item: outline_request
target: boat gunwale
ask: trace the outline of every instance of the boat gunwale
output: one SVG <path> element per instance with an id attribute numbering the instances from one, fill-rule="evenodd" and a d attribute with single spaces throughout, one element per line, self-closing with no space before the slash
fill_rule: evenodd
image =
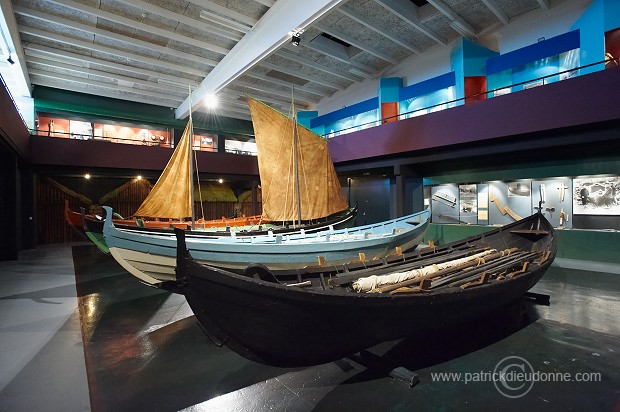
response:
<path id="1" fill-rule="evenodd" d="M 204 264 L 195 260 L 191 255 L 191 250 L 186 249 L 188 254 L 184 257 L 186 267 L 197 266 L 202 270 L 217 274 L 217 279 L 210 279 L 187 272 L 184 278 L 179 279 L 178 268 L 177 272 L 177 282 L 192 281 L 184 279 L 196 278 L 202 281 L 218 283 L 227 287 L 235 287 L 241 289 L 243 284 L 249 284 L 269 290 L 285 291 L 286 295 L 293 295 L 306 296 L 310 295 L 347 297 L 358 296 L 362 298 L 401 299 L 410 299 L 415 298 L 423 300 L 422 297 L 431 299 L 443 295 L 477 294 L 477 290 L 483 291 L 488 289 L 501 287 L 505 285 L 524 281 L 524 279 L 534 278 L 538 273 L 542 273 L 536 281 L 540 279 L 546 270 L 552 263 L 553 259 L 547 259 L 539 264 L 534 268 L 514 277 L 497 280 L 479 285 L 474 288 L 463 289 L 459 287 L 453 287 L 443 288 L 426 292 L 409 294 L 369 293 L 363 293 L 352 291 L 342 291 L 343 287 L 338 286 L 328 290 L 316 287 L 304 288 L 257 279 L 230 271 L 226 269 Z M 519 226 L 537 218 L 537 213 L 519 221 L 494 229 L 494 230 L 441 246 L 437 250 L 450 249 L 457 245 L 473 243 L 477 240 L 480 241 L 487 237 L 498 236 L 503 232 L 509 232 L 514 226 Z M 547 236 L 550 240 L 549 247 L 554 258 L 557 247 L 555 233 L 551 230 Z M 239 282 L 239 285 L 230 285 L 229 277 Z M 176 231 L 177 238 L 184 235 L 181 231 Z M 177 269 L 179 264 L 177 255 Z M 377 269 L 383 266 L 378 264 Z M 550 224 L 548 229 L 553 229 Z M 356 272 L 346 272 L 351 274 Z M 399 268 L 396 266 L 395 271 Z"/>

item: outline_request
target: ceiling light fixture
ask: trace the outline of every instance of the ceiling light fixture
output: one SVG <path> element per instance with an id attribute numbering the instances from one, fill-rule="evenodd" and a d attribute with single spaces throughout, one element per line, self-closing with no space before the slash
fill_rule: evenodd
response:
<path id="1" fill-rule="evenodd" d="M 7 62 L 12 65 L 16 63 L 15 62 L 12 58 L 10 53 L 8 59 L 7 57 Z"/>
<path id="2" fill-rule="evenodd" d="M 293 45 L 294 46 L 299 46 L 301 38 L 301 35 L 304 31 L 304 29 L 300 28 L 298 28 L 288 33 L 292 34 L 291 35 L 291 42 Z"/>
<path id="3" fill-rule="evenodd" d="M 84 176 L 85 179 L 89 180 L 91 177 L 92 176 L 88 173 L 87 172 Z"/>
<path id="4" fill-rule="evenodd" d="M 206 108 L 212 110 L 218 107 L 218 97 L 212 94 L 210 94 L 205 97 L 203 101 Z"/>

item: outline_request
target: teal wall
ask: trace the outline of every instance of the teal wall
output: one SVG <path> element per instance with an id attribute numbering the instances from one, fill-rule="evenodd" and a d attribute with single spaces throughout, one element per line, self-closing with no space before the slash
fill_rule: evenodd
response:
<path id="1" fill-rule="evenodd" d="M 297 113 L 297 117 L 298 123 L 305 127 L 309 129 L 311 129 L 310 120 L 318 116 L 318 111 L 300 111 Z M 324 133 L 319 133 L 322 134 Z"/>
<path id="2" fill-rule="evenodd" d="M 580 59 L 580 65 L 584 66 L 604 60 L 604 20 L 605 0 L 594 0 L 590 6 L 577 21 L 571 29 L 580 29 L 580 49 L 581 54 Z M 581 75 L 598 71 L 605 68 L 599 65 L 596 65 L 591 67 L 579 70 Z"/>
<path id="3" fill-rule="evenodd" d="M 464 86 L 464 78 L 467 76 L 486 76 L 486 61 L 490 58 L 499 55 L 499 53 L 483 46 L 475 43 L 467 39 L 461 38 L 457 41 L 451 53 L 451 67 L 456 76 L 455 95 L 455 99 L 461 99 L 465 97 Z M 465 101 L 459 101 L 456 105 L 461 105 Z"/>
<path id="4" fill-rule="evenodd" d="M 403 83 L 402 78 L 396 77 L 391 77 L 389 78 L 384 78 L 380 79 L 379 94 L 379 104 L 389 102 L 399 102 L 399 92 L 402 87 Z"/>
<path id="5" fill-rule="evenodd" d="M 590 6 L 573 27 L 573 29 L 581 29 L 581 65 L 586 65 L 604 60 L 605 47 L 604 42 L 604 33 L 620 27 L 620 1 L 616 0 L 594 0 Z M 597 65 L 582 70 L 580 74 L 585 74 L 604 69 L 603 65 Z"/>

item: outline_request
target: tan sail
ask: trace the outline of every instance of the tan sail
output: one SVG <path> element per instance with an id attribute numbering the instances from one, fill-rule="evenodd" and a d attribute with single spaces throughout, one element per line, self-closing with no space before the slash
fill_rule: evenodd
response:
<path id="1" fill-rule="evenodd" d="M 173 154 L 157 182 L 134 216 L 141 217 L 164 218 L 183 218 L 192 217 L 192 180 L 190 164 L 190 149 L 192 130 L 191 118 Z"/>
<path id="2" fill-rule="evenodd" d="M 258 162 L 262 191 L 263 219 L 275 221 L 296 221 L 298 216 L 297 194 L 295 188 L 295 183 L 293 130 L 294 122 L 286 116 L 264 104 L 251 98 L 247 98 L 252 118 L 258 153 Z M 298 138 L 299 195 L 302 221 L 320 218 L 342 211 L 348 207 L 335 172 L 326 141 L 313 132 L 301 126 L 297 126 Z"/>

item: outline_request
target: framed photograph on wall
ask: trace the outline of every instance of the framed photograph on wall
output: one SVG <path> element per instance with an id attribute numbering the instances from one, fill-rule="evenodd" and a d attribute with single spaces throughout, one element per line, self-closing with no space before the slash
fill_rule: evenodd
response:
<path id="1" fill-rule="evenodd" d="M 606 177 L 598 177 L 576 178 L 573 181 L 573 214 L 588 215 L 620 215 L 620 176 L 610 176 Z"/>

